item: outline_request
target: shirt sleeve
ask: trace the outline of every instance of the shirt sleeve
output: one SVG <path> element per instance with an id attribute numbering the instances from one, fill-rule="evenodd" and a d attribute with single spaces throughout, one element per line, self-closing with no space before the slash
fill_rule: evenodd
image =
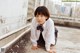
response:
<path id="1" fill-rule="evenodd" d="M 55 33 L 54 26 L 54 22 L 52 21 L 48 23 L 47 31 L 46 38 L 46 42 L 45 46 L 47 51 L 51 50 L 50 49 L 50 45 L 52 44 L 55 44 L 55 38 L 54 31 Z"/>
<path id="2" fill-rule="evenodd" d="M 37 42 L 36 33 L 35 34 L 36 30 L 35 21 L 36 20 L 32 19 L 31 30 L 31 34 L 30 39 L 33 45 L 33 46 L 37 46 Z"/>

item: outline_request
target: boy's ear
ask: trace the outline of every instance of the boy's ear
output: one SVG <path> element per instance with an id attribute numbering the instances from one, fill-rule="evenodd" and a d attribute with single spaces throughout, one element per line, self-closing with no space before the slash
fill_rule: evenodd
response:
<path id="1" fill-rule="evenodd" d="M 46 21 L 48 20 L 47 18 Z"/>
<path id="2" fill-rule="evenodd" d="M 46 19 L 48 19 L 47 16 Z"/>
<path id="3" fill-rule="evenodd" d="M 46 18 L 46 22 L 48 20 L 47 16 Z"/>

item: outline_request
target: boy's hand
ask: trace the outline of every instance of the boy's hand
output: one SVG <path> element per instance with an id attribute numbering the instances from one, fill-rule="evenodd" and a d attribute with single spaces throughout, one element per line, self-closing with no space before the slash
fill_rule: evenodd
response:
<path id="1" fill-rule="evenodd" d="M 36 46 L 32 46 L 31 50 L 32 49 L 35 50 L 39 48 Z"/>
<path id="2" fill-rule="evenodd" d="M 51 53 L 56 53 L 56 51 L 50 50 L 50 51 L 47 52 Z"/>
<path id="3" fill-rule="evenodd" d="M 54 52 L 51 50 L 47 52 L 52 53 Z"/>
<path id="4" fill-rule="evenodd" d="M 55 46 L 51 46 L 50 49 L 49 53 L 56 53 L 56 50 Z"/>

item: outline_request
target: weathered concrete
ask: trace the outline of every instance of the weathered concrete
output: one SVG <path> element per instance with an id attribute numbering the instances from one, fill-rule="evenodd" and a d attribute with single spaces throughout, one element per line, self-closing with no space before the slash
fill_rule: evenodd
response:
<path id="1" fill-rule="evenodd" d="M 55 21 L 53 22 L 57 25 L 67 26 L 72 27 L 80 28 L 80 18 L 72 17 L 61 16 L 51 15 L 51 18 Z"/>
<path id="2" fill-rule="evenodd" d="M 80 29 L 71 28 L 63 27 L 57 27 L 59 31 L 59 35 L 58 40 L 56 47 L 57 47 L 57 52 L 60 53 L 80 53 Z"/>
<path id="3" fill-rule="evenodd" d="M 80 29 L 72 28 L 65 27 L 57 26 L 56 26 L 59 31 L 58 36 L 58 40 L 56 46 L 57 53 L 80 53 Z M 46 49 L 40 48 L 36 50 L 32 50 L 31 47 L 31 42 L 29 41 L 30 33 L 30 31 L 27 35 L 26 33 L 25 36 L 19 41 L 17 41 L 19 42 L 15 45 L 8 51 L 5 53 L 13 53 L 11 52 L 16 53 L 48 53 L 44 50 Z"/>
<path id="4" fill-rule="evenodd" d="M 28 32 L 29 30 L 30 32 L 31 27 L 30 29 L 31 24 L 29 24 L 21 28 L 11 32 L 1 37 L 0 38 L 0 53 L 2 52 L 3 53 L 4 52 L 5 53 L 5 51 L 9 49 L 10 47 L 11 49 L 11 46 L 15 44 L 17 42 L 18 42 L 19 39 L 23 36 L 24 36 L 24 34 Z"/>

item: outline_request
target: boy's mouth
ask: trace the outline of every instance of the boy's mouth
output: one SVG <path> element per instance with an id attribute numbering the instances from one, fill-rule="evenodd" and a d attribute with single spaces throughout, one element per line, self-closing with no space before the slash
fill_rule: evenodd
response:
<path id="1" fill-rule="evenodd" d="M 43 21 L 38 21 L 40 23 Z"/>

